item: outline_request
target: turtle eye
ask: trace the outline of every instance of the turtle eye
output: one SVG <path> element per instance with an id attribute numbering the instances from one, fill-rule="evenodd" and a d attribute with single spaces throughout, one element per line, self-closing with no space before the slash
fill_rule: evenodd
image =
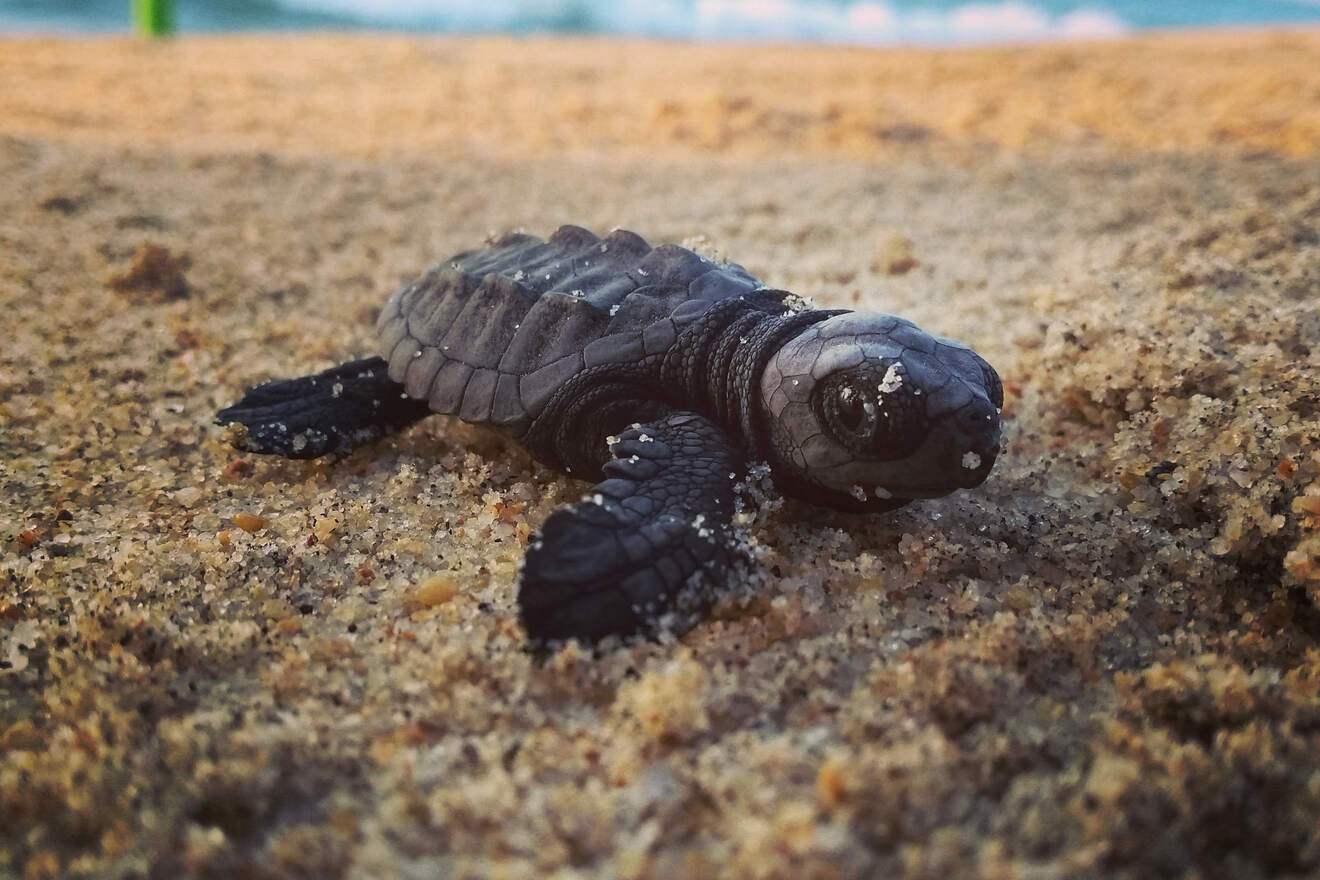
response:
<path id="1" fill-rule="evenodd" d="M 859 433 L 866 419 L 866 400 L 850 386 L 843 386 L 838 396 L 836 411 L 839 424 L 852 433 Z"/>
<path id="2" fill-rule="evenodd" d="M 815 399 L 816 410 L 820 423 L 837 443 L 865 460 L 890 461 L 905 457 L 916 451 L 925 441 L 929 426 L 925 411 L 925 398 L 913 383 L 894 378 L 903 374 L 888 363 L 883 369 L 870 367 L 835 375 L 825 380 Z"/>
<path id="3" fill-rule="evenodd" d="M 879 413 L 876 403 L 862 390 L 850 383 L 843 382 L 836 385 L 823 401 L 825 413 L 825 420 L 837 440 L 847 447 L 861 451 L 867 447 L 876 431 Z"/>

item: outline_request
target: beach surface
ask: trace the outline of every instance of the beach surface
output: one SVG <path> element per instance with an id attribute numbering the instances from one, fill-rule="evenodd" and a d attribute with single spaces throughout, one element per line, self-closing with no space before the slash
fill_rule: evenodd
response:
<path id="1" fill-rule="evenodd" d="M 585 41 L 322 36 L 187 38 L 156 46 L 115 39 L 0 41 L 0 878 L 351 877 L 832 878 L 1307 877 L 1320 866 L 1320 32 L 1206 34 L 1017 49 L 877 51 Z M 513 605 L 517 568 L 527 541 L 554 505 L 577 499 L 586 485 L 540 467 L 504 437 L 439 416 L 337 461 L 289 462 L 235 452 L 210 419 L 247 386 L 375 353 L 373 319 L 388 292 L 435 262 L 511 228 L 547 235 L 563 222 L 685 243 L 826 306 L 891 311 L 975 346 L 1004 376 L 1006 451 L 982 488 L 867 518 L 769 502 L 750 528 L 766 578 L 751 602 L 729 602 L 686 636 L 591 654 L 570 645 L 540 667 L 527 655 Z"/>

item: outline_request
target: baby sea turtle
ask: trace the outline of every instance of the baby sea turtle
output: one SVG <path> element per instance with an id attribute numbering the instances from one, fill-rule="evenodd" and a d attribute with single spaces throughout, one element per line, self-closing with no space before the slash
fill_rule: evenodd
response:
<path id="1" fill-rule="evenodd" d="M 927 334 L 899 316 L 804 308 L 793 294 L 767 288 L 736 264 L 717 264 L 675 244 L 652 247 L 638 235 L 620 229 L 601 239 L 583 228 L 564 226 L 545 241 L 527 234 L 507 234 L 486 248 L 458 254 L 393 293 L 378 318 L 381 356 L 354 361 L 312 376 L 262 384 L 217 415 L 218 423 L 241 423 L 241 448 L 303 459 L 339 452 L 439 412 L 506 431 L 545 464 L 597 483 L 581 502 L 555 510 L 531 542 L 520 575 L 517 607 L 532 646 L 650 632 L 662 623 L 681 628 L 694 623 L 745 556 L 734 530 L 735 488 L 749 462 L 766 462 L 780 491 L 811 503 L 849 511 L 876 512 L 981 484 L 999 453 L 1002 386 L 994 369 L 967 346 Z"/>

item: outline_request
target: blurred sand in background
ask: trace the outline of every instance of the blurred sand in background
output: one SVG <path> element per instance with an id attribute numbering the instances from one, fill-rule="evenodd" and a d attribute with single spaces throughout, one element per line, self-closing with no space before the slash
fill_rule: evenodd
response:
<path id="1" fill-rule="evenodd" d="M 695 45 L 596 40 L 427 39 L 372 36 L 193 38 L 158 45 L 92 38 L 77 42 L 7 42 L 0 56 L 0 127 L 9 133 L 91 143 L 368 156 L 468 151 L 514 158 L 553 152 L 609 152 L 630 155 L 714 153 L 747 156 L 883 156 L 916 144 L 983 143 L 1020 150 L 1070 145 L 1159 150 L 1268 149 L 1297 157 L 1320 149 L 1320 33 L 1305 31 L 1156 36 L 1105 43 L 949 51 Z"/>

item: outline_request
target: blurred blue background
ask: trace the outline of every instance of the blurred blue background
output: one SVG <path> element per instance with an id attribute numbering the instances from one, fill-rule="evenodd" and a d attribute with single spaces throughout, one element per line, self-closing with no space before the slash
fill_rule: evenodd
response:
<path id="1" fill-rule="evenodd" d="M 873 44 L 955 44 L 1099 37 L 1152 29 L 1320 22 L 1320 0 L 1002 0 L 993 3 L 962 0 L 177 0 L 177 21 L 182 31 L 375 29 L 456 33 L 593 33 L 688 39 L 783 40 Z M 0 31 L 25 33 L 127 30 L 129 0 L 0 0 Z"/>

